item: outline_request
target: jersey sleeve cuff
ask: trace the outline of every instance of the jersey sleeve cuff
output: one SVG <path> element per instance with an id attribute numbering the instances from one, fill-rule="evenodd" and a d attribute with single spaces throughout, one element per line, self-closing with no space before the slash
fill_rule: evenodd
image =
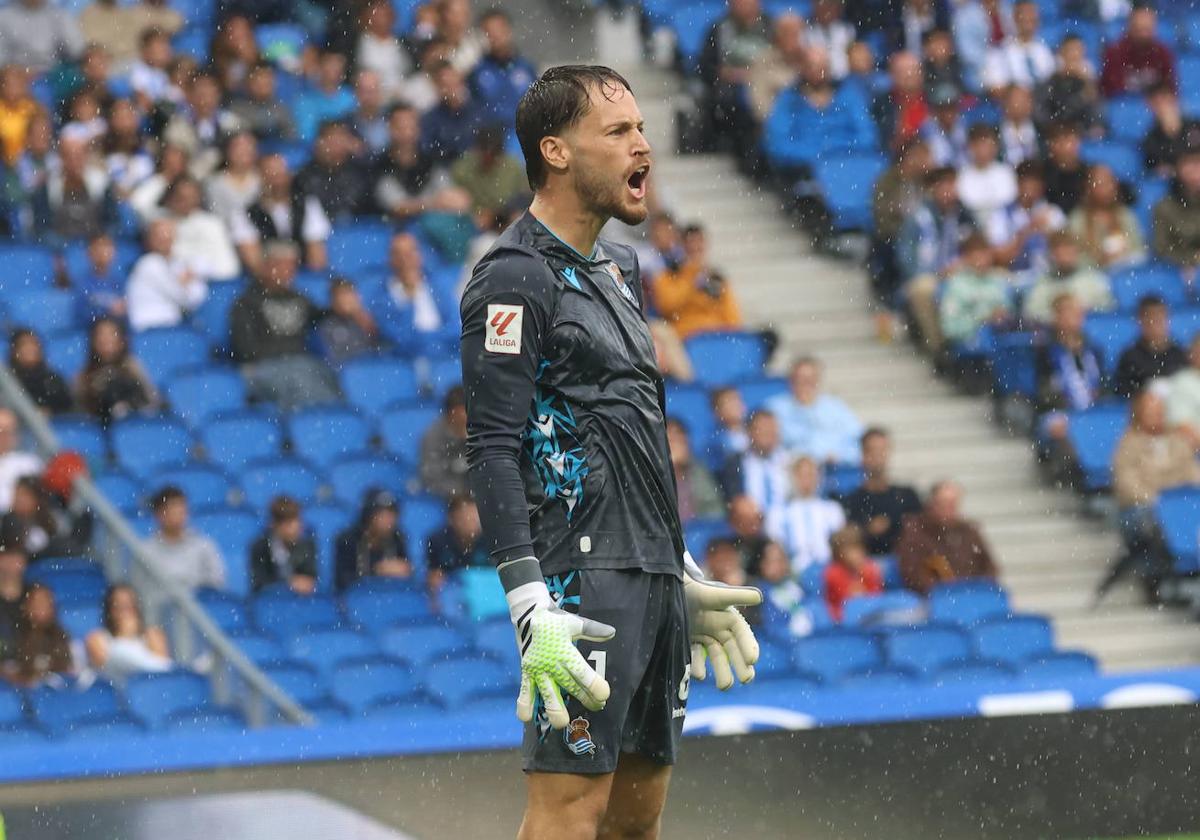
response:
<path id="1" fill-rule="evenodd" d="M 544 583 L 539 562 L 534 556 L 528 556 L 517 559 L 506 561 L 498 565 L 497 570 L 503 587 L 506 593 L 510 592 L 523 585 L 534 582 Z"/>

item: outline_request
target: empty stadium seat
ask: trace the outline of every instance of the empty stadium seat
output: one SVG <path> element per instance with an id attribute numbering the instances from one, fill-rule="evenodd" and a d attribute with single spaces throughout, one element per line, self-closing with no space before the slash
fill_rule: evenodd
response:
<path id="1" fill-rule="evenodd" d="M 1135 311 L 1140 300 L 1149 295 L 1158 295 L 1171 307 L 1181 306 L 1187 299 L 1186 286 L 1177 268 L 1164 263 L 1145 263 L 1116 270 L 1110 275 L 1113 294 L 1120 309 L 1130 312 Z"/>
<path id="2" fill-rule="evenodd" d="M 88 344 L 88 335 L 82 331 L 72 330 L 44 337 L 44 354 L 47 365 L 71 382 L 82 370 L 87 360 Z"/>
<path id="3" fill-rule="evenodd" d="M 451 388 L 461 385 L 462 377 L 461 360 L 456 356 L 449 358 L 435 358 L 430 361 L 427 372 L 423 379 L 423 387 L 428 393 L 429 398 L 440 402 L 444 396 Z"/>
<path id="4" fill-rule="evenodd" d="M 823 494 L 836 499 L 850 494 L 860 487 L 866 477 L 862 468 L 856 465 L 848 464 L 833 464 L 825 467 L 822 472 L 821 490 Z"/>
<path id="5" fill-rule="evenodd" d="M 184 492 L 192 509 L 222 507 L 228 504 L 233 490 L 233 485 L 223 471 L 214 466 L 198 463 L 191 463 L 157 472 L 145 483 L 150 495 L 168 486 L 176 486 Z"/>
<path id="6" fill-rule="evenodd" d="M 125 472 L 117 470 L 107 470 L 93 474 L 92 481 L 99 491 L 115 506 L 123 512 L 128 513 L 135 511 L 142 503 L 140 482 Z"/>
<path id="7" fill-rule="evenodd" d="M 935 682 L 942 685 L 956 685 L 982 683 L 1001 683 L 1012 679 L 1015 675 L 1013 669 L 1003 662 L 966 661 L 964 662 L 952 662 L 937 670 L 933 677 Z"/>
<path id="8" fill-rule="evenodd" d="M 348 401 L 371 416 L 378 417 L 393 404 L 411 402 L 419 396 L 419 383 L 412 364 L 404 359 L 388 356 L 380 356 L 355 359 L 347 362 L 340 374 L 341 387 Z"/>
<path id="9" fill-rule="evenodd" d="M 352 624 L 367 632 L 376 633 L 393 624 L 426 622 L 432 619 L 428 597 L 423 590 L 412 584 L 380 578 L 364 578 L 347 589 L 342 598 L 346 615 Z"/>
<path id="10" fill-rule="evenodd" d="M 753 381 L 738 384 L 738 389 L 747 411 L 751 412 L 763 406 L 768 399 L 789 392 L 789 385 L 787 379 L 783 377 L 764 377 Z"/>
<path id="11" fill-rule="evenodd" d="M 266 414 L 260 412 L 246 411 L 223 416 L 205 423 L 200 430 L 200 437 L 209 460 L 235 473 L 252 460 L 274 457 L 281 453 L 282 437 L 278 424 Z"/>
<path id="12" fill-rule="evenodd" d="M 182 709 L 167 716 L 162 722 L 162 729 L 174 733 L 236 733 L 245 731 L 247 727 L 246 721 L 236 712 L 209 706 L 201 706 L 196 708 Z"/>
<path id="13" fill-rule="evenodd" d="M 203 367 L 209 359 L 209 348 L 206 339 L 199 333 L 187 327 L 162 327 L 135 333 L 132 339 L 132 351 L 139 360 L 156 386 L 163 389 L 177 374 L 189 368 Z"/>
<path id="14" fill-rule="evenodd" d="M 1069 415 L 1068 436 L 1083 474 L 1085 489 L 1093 491 L 1106 489 L 1111 485 L 1112 463 L 1118 443 L 1128 424 L 1127 410 L 1122 406 L 1104 405 L 1080 412 L 1073 412 Z"/>
<path id="15" fill-rule="evenodd" d="M 1138 339 L 1138 327 L 1133 317 L 1126 313 L 1092 313 L 1086 320 L 1084 330 L 1086 337 L 1100 351 L 1106 372 L 1111 373 L 1115 370 L 1121 353 Z"/>
<path id="16" fill-rule="evenodd" d="M 419 464 L 419 457 L 421 441 L 429 428 L 440 416 L 440 410 L 434 405 L 413 405 L 394 406 L 382 415 L 379 422 L 380 435 L 384 449 L 407 465 L 415 465 Z"/>
<path id="17" fill-rule="evenodd" d="M 73 639 L 84 639 L 88 633 L 100 626 L 101 620 L 101 608 L 99 604 L 74 603 L 61 605 L 58 610 L 59 620 L 63 627 Z M 0 712 L 0 723 L 3 723 L 3 714 Z"/>
<path id="18" fill-rule="evenodd" d="M 897 668 L 882 667 L 873 670 L 868 673 L 850 675 L 839 682 L 839 688 L 848 691 L 871 691 L 900 692 L 909 691 L 921 683 L 919 677 L 910 671 Z"/>
<path id="19" fill-rule="evenodd" d="M 43 335 L 56 333 L 68 330 L 74 327 L 76 310 L 75 298 L 70 292 L 59 289 L 27 290 L 20 293 L 6 296 L 5 300 L 11 323 L 28 327 Z"/>
<path id="20" fill-rule="evenodd" d="M 1052 681 L 1093 677 L 1097 675 L 1098 667 L 1095 658 L 1082 652 L 1057 652 L 1037 656 L 1024 662 L 1020 667 L 1020 676 L 1026 683 L 1041 683 Z"/>
<path id="21" fill-rule="evenodd" d="M 423 668 L 431 662 L 444 659 L 453 654 L 458 654 L 469 650 L 471 646 L 469 640 L 458 631 L 449 627 L 435 624 L 395 626 L 385 630 L 379 641 L 383 651 L 391 656 L 408 661 L 418 668 Z"/>
<path id="22" fill-rule="evenodd" d="M 278 639 L 261 633 L 244 631 L 230 634 L 230 639 L 248 660 L 260 667 L 292 661 L 285 648 Z"/>
<path id="23" fill-rule="evenodd" d="M 711 387 L 734 385 L 746 380 L 760 378 L 768 356 L 766 341 L 761 335 L 739 332 L 714 332 L 693 336 L 684 343 L 693 365 L 698 383 Z"/>
<path id="24" fill-rule="evenodd" d="M 288 646 L 288 652 L 293 659 L 309 665 L 328 677 L 343 660 L 360 659 L 380 654 L 380 645 L 373 637 L 357 631 L 345 629 L 332 629 L 307 632 L 294 637 Z"/>
<path id="25" fill-rule="evenodd" d="M 1033 616 L 1018 616 L 1010 618 L 984 622 L 971 628 L 976 652 L 981 659 L 997 660 L 1014 665 L 1019 665 L 1030 659 L 1044 655 L 1053 651 L 1053 633 L 1049 622 L 1044 618 Z"/>
<path id="26" fill-rule="evenodd" d="M 306 507 L 302 512 L 302 519 L 308 532 L 313 538 L 316 545 L 318 569 L 317 582 L 318 590 L 326 593 L 332 591 L 334 580 L 334 543 L 338 534 L 349 526 L 354 517 L 348 508 L 335 503 L 324 503 Z"/>
<path id="27" fill-rule="evenodd" d="M 383 224 L 357 223 L 335 227 L 327 243 L 330 266 L 334 273 L 352 275 L 367 269 L 384 266 L 387 262 L 389 247 L 393 232 L 391 228 Z"/>
<path id="28" fill-rule="evenodd" d="M 112 449 L 116 462 L 130 474 L 143 479 L 166 467 L 180 464 L 189 460 L 192 443 L 191 435 L 183 424 L 172 419 L 134 417 L 118 422 L 111 430 Z"/>
<path id="29" fill-rule="evenodd" d="M 1156 504 L 1156 515 L 1168 550 L 1172 556 L 1176 572 L 1189 573 L 1200 570 L 1200 558 L 1197 547 L 1197 536 L 1200 531 L 1200 490 L 1190 487 L 1181 487 L 1162 492 Z"/>
<path id="30" fill-rule="evenodd" d="M 130 711 L 151 728 L 161 728 L 167 718 L 185 711 L 210 707 L 211 702 L 208 681 L 200 675 L 182 671 L 163 673 L 137 674 L 128 678 L 124 691 Z"/>
<path id="31" fill-rule="evenodd" d="M 6 685 L 0 685 L 0 727 L 9 727 L 21 724 L 25 721 L 24 705 L 22 695 L 17 690 Z"/>
<path id="32" fill-rule="evenodd" d="M 193 324 L 207 339 L 212 348 L 228 348 L 230 339 L 229 314 L 234 302 L 244 292 L 246 285 L 244 281 L 236 280 L 210 284 L 207 297 L 193 315 Z"/>
<path id="33" fill-rule="evenodd" d="M 147 734 L 147 727 L 136 718 L 126 713 L 118 712 L 111 715 L 105 715 L 80 721 L 72 725 L 69 731 L 59 733 L 73 743 L 92 741 L 102 741 L 110 744 L 119 743 L 127 747 L 132 746 L 135 740 Z"/>
<path id="34" fill-rule="evenodd" d="M 830 156 L 818 160 L 814 170 L 814 174 L 826 205 L 832 216 L 834 231 L 860 230 L 866 231 L 872 228 L 872 201 L 874 185 L 887 166 L 887 160 L 882 154 L 870 152 Z"/>
<path id="35" fill-rule="evenodd" d="M 1119 140 L 1085 140 L 1081 147 L 1081 158 L 1090 165 L 1102 164 L 1108 167 L 1120 181 L 1126 184 L 1136 184 L 1142 177 L 1144 170 L 1142 155 L 1135 144 Z"/>
<path id="36" fill-rule="evenodd" d="M 791 658 L 791 652 L 788 645 L 761 637 L 759 641 L 760 656 L 754 667 L 756 680 L 771 680 L 795 676 L 795 667 Z"/>
<path id="37" fill-rule="evenodd" d="M 998 587 L 954 585 L 944 585 L 931 590 L 929 600 L 931 621 L 962 626 L 967 626 L 986 620 L 1007 616 L 1009 612 L 1008 595 Z"/>
<path id="38" fill-rule="evenodd" d="M 1153 115 L 1142 96 L 1128 95 L 1109 99 L 1106 104 L 1107 120 L 1112 138 L 1124 144 L 1140 144 L 1143 139 L 1153 125 Z"/>
<path id="39" fill-rule="evenodd" d="M 246 405 L 246 391 L 243 379 L 234 369 L 211 366 L 203 369 L 189 371 L 172 377 L 165 385 L 166 396 L 173 411 L 193 430 L 197 430 L 211 418 L 243 409 Z"/>
<path id="40" fill-rule="evenodd" d="M 57 601 L 62 604 L 73 603 L 98 603 L 109 585 L 103 572 L 98 568 L 86 570 L 59 570 L 43 567 L 39 564 L 33 564 L 26 573 L 26 580 L 30 583 L 40 583 L 50 588 L 54 593 Z"/>
<path id="41" fill-rule="evenodd" d="M 263 673 L 276 684 L 297 703 L 316 714 L 313 707 L 330 699 L 328 688 L 317 670 L 310 666 L 299 663 L 277 663 L 268 665 L 262 668 Z"/>
<path id="42" fill-rule="evenodd" d="M 103 465 L 107 458 L 108 452 L 107 440 L 101 427 L 94 418 L 80 415 L 67 415 L 51 418 L 51 427 L 61 447 L 79 452 L 91 465 L 98 466 Z"/>
<path id="43" fill-rule="evenodd" d="M 321 407 L 299 411 L 288 419 L 288 435 L 296 454 L 318 467 L 323 469 L 349 456 L 361 454 L 369 447 L 370 425 L 357 411 L 336 407 Z"/>
<path id="44" fill-rule="evenodd" d="M 255 626 L 262 632 L 284 639 L 289 639 L 303 633 L 324 629 L 335 629 L 343 622 L 334 599 L 320 595 L 298 595 L 285 588 L 262 592 L 251 602 L 251 611 Z"/>
<path id="45" fill-rule="evenodd" d="M 513 626 L 509 617 L 504 616 L 488 620 L 477 622 L 472 629 L 474 648 L 503 662 L 519 667 L 519 660 Z"/>
<path id="46" fill-rule="evenodd" d="M 53 286 L 55 279 L 55 267 L 53 253 L 47 248 L 39 245 L 5 244 L 0 247 L 0 264 L 4 265 L 5 270 L 0 277 L 0 289 L 5 299 L 27 292 L 48 289 Z"/>
<path id="47" fill-rule="evenodd" d="M 828 631 L 797 640 L 793 648 L 793 662 L 798 670 L 827 682 L 836 682 L 842 678 L 855 673 L 868 671 L 883 664 L 883 658 L 877 641 L 868 635 L 842 631 Z"/>
<path id="48" fill-rule="evenodd" d="M 470 699 L 507 693 L 516 687 L 517 675 L 498 661 L 486 655 L 475 654 L 448 658 L 431 663 L 425 672 L 423 681 L 427 694 L 448 708 L 455 708 Z"/>
<path id="49" fill-rule="evenodd" d="M 0 751 L 23 748 L 42 748 L 48 743 L 48 737 L 44 732 L 31 726 L 24 726 L 0 727 Z"/>
<path id="50" fill-rule="evenodd" d="M 247 503 L 260 512 L 265 512 L 275 498 L 281 495 L 288 495 L 305 505 L 316 500 L 321 484 L 319 476 L 305 463 L 293 458 L 271 458 L 252 462 L 241 471 L 240 482 Z"/>
<path id="51" fill-rule="evenodd" d="M 918 594 L 904 590 L 873 595 L 863 595 L 850 598 L 845 602 L 842 620 L 843 624 L 850 627 L 904 622 L 915 623 L 924 619 L 925 609 L 924 601 Z"/>
<path id="52" fill-rule="evenodd" d="M 249 547 L 264 529 L 264 523 L 248 511 L 232 509 L 214 509 L 195 513 L 192 518 L 192 526 L 196 531 L 209 537 L 216 543 L 224 560 L 226 571 L 226 589 L 243 596 L 249 592 L 248 555 Z"/>
<path id="53" fill-rule="evenodd" d="M 929 675 L 951 664 L 971 659 L 972 652 L 969 637 L 957 628 L 932 626 L 898 629 L 887 634 L 883 640 L 889 664 Z"/>
<path id="54" fill-rule="evenodd" d="M 424 495 L 407 498 L 401 506 L 400 525 L 407 538 L 410 557 L 419 573 L 424 571 L 427 540 L 446 524 L 446 502 L 436 496 Z"/>
<path id="55" fill-rule="evenodd" d="M 331 683 L 333 695 L 339 702 L 355 712 L 360 712 L 369 706 L 391 698 L 410 697 L 415 689 L 416 681 L 412 667 L 401 661 L 385 657 L 369 657 L 341 664 L 334 668 Z"/>
<path id="56" fill-rule="evenodd" d="M 34 689 L 28 693 L 29 704 L 36 722 L 51 734 L 60 734 L 68 731 L 73 726 L 86 720 L 105 718 L 120 713 L 120 707 L 116 693 L 111 686 L 103 682 L 96 682 L 83 692 L 71 687 L 59 689 L 45 687 Z"/>
<path id="57" fill-rule="evenodd" d="M 385 489 L 398 496 L 404 494 L 406 479 L 410 473 L 399 462 L 385 456 L 360 456 L 347 459 L 331 466 L 328 475 L 335 499 L 355 510 L 360 508 L 366 492 L 373 488 Z"/>
<path id="58" fill-rule="evenodd" d="M 441 719 L 447 711 L 440 705 L 429 699 L 421 691 L 414 691 L 408 694 L 397 696 L 386 696 L 364 709 L 362 713 L 365 717 L 375 720 L 383 719 L 392 722 L 403 723 L 415 728 L 430 726 L 431 719 Z"/>
<path id="59" fill-rule="evenodd" d="M 240 631 L 249 625 L 243 600 L 229 592 L 208 588 L 204 588 L 196 591 L 194 595 L 207 614 L 221 630 L 227 633 Z"/>
<path id="60" fill-rule="evenodd" d="M 707 389 L 697 385 L 668 384 L 666 388 L 666 410 L 668 415 L 681 421 L 687 429 L 692 452 L 711 464 L 712 454 L 707 452 L 712 437 L 716 430 L 716 423 L 711 406 L 711 400 Z"/>

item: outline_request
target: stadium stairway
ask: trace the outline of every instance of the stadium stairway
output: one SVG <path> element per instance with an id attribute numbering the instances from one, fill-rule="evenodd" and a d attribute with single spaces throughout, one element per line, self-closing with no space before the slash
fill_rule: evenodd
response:
<path id="1" fill-rule="evenodd" d="M 866 423 L 886 425 L 895 436 L 895 477 L 926 491 L 935 480 L 952 477 L 965 487 L 965 513 L 978 520 L 992 545 L 1016 609 L 1047 614 L 1055 624 L 1059 647 L 1093 652 L 1107 671 L 1189 665 L 1200 661 L 1200 628 L 1173 612 L 1148 608 L 1131 582 L 1118 583 L 1098 609 L 1092 609 L 1093 592 L 1120 546 L 1114 530 L 1079 516 L 1079 501 L 1072 495 L 1047 489 L 1038 479 L 1031 448 L 1026 440 L 1005 436 L 991 420 L 988 400 L 960 395 L 935 377 L 928 363 L 905 343 L 884 344 L 876 340 L 865 273 L 856 265 L 812 254 L 805 235 L 793 227 L 774 196 L 738 174 L 730 158 L 718 155 L 676 156 L 673 127 L 679 84 L 671 73 L 645 67 L 629 72 L 655 153 L 655 175 L 665 202 L 683 222 L 699 221 L 710 231 L 712 259 L 734 282 L 746 323 L 774 326 L 783 340 L 775 362 L 781 369 L 796 353 L 813 353 L 824 361 L 828 389 L 846 400 Z"/>

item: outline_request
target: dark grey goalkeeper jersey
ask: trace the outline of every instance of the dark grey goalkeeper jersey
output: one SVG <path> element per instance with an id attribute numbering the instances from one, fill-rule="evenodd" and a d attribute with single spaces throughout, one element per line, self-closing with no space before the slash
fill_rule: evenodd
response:
<path id="1" fill-rule="evenodd" d="M 535 555 L 547 576 L 577 569 L 634 569 L 682 576 L 683 539 L 664 423 L 664 388 L 641 304 L 641 289 L 636 256 L 631 248 L 601 240 L 589 259 L 565 244 L 528 212 L 505 231 L 475 269 L 461 301 L 463 380 L 467 397 L 469 474 L 493 563 Z"/>

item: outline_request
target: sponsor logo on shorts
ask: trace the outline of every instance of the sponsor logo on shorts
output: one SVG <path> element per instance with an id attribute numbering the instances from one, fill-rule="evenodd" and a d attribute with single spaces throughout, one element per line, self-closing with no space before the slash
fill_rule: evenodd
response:
<path id="1" fill-rule="evenodd" d="M 521 347 L 523 316 L 523 305 L 489 304 L 488 309 L 485 336 L 485 348 L 488 352 L 515 355 L 520 353 Z"/>
<path id="2" fill-rule="evenodd" d="M 596 754 L 596 747 L 590 736 L 589 730 L 590 724 L 586 718 L 580 716 L 571 720 L 563 735 L 566 746 L 577 757 L 587 756 L 592 757 Z"/>

